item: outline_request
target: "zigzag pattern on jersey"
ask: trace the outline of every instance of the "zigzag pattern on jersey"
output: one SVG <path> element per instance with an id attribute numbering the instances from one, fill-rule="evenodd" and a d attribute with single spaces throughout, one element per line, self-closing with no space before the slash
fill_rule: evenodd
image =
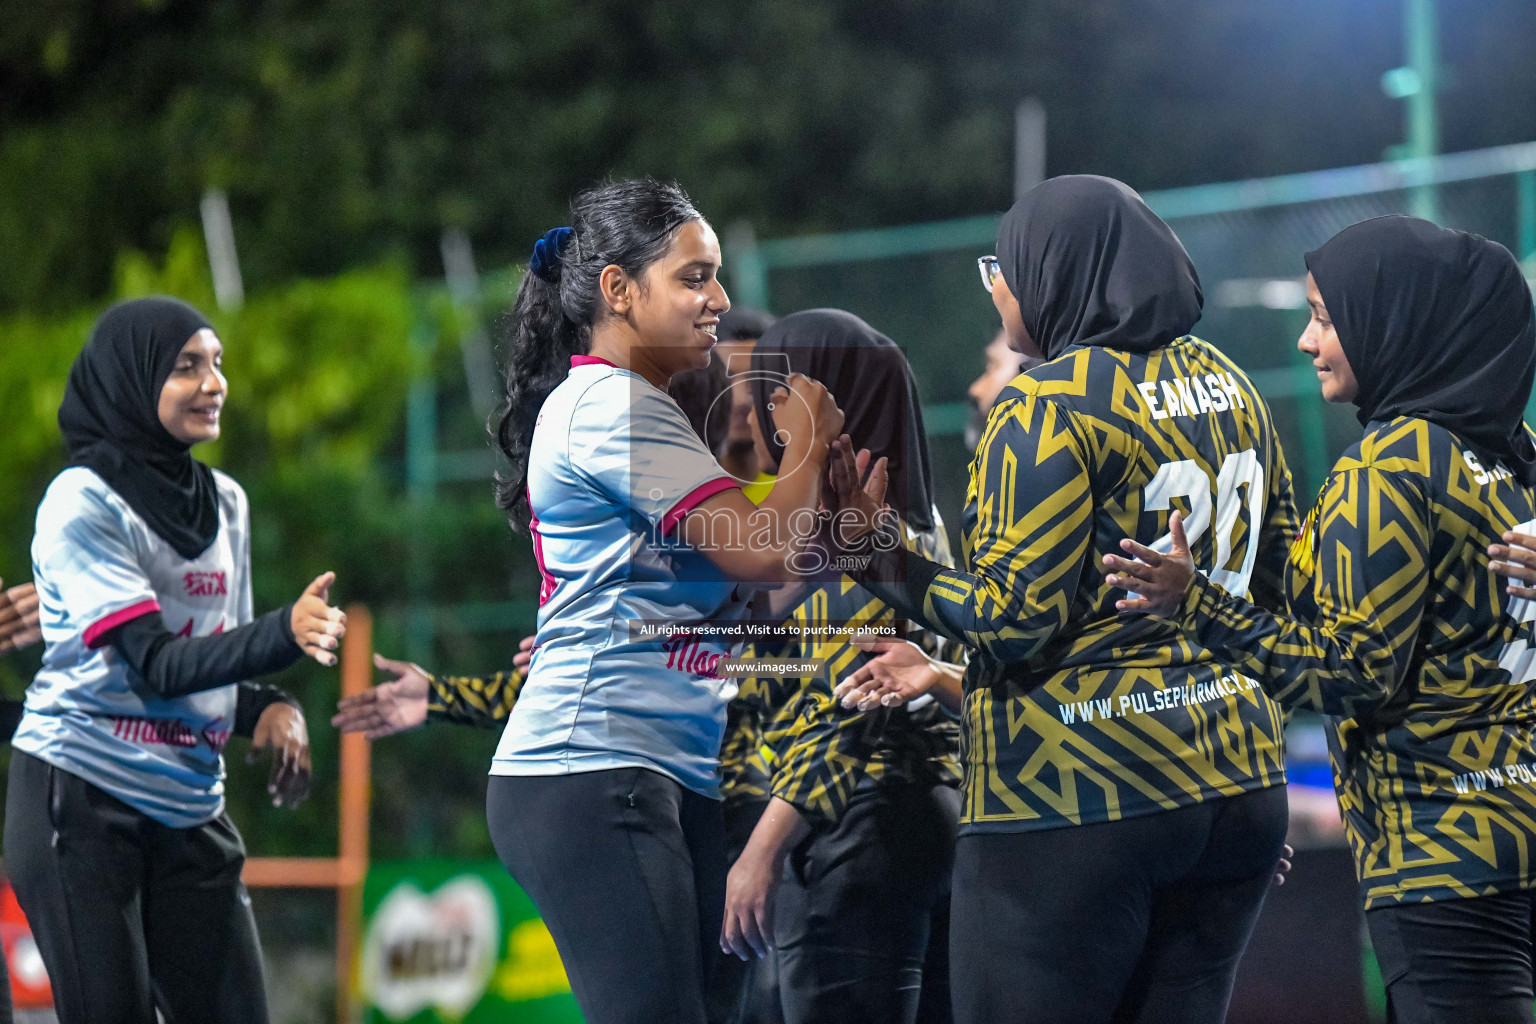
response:
<path id="1" fill-rule="evenodd" d="M 827 670 L 809 678 L 752 677 L 743 681 L 738 699 L 749 708 L 749 720 L 762 730 L 758 749 L 769 771 L 769 793 L 788 801 L 814 821 L 839 820 L 856 787 L 867 780 L 880 779 L 955 783 L 959 782 L 959 724 L 935 702 L 916 710 L 879 708 L 865 713 L 844 709 L 831 695 L 837 683 L 867 661 L 870 655 L 852 644 L 850 635 L 820 635 L 792 644 L 752 646 L 750 655 L 826 660 Z M 884 625 L 895 621 L 894 610 L 843 575 L 838 580 L 812 589 L 788 619 L 798 628 L 835 624 Z M 954 564 L 942 522 L 929 532 L 907 535 L 908 547 L 937 562 Z M 954 660 L 958 654 L 932 633 L 918 629 L 908 635 L 932 656 Z M 738 738 L 735 747 L 739 756 L 747 741 Z"/>
<path id="2" fill-rule="evenodd" d="M 727 707 L 727 722 L 720 756 L 721 768 L 721 797 L 725 806 L 766 801 L 770 797 L 771 773 L 762 743 L 761 729 L 756 716 L 756 709 L 738 696 Z"/>
<path id="3" fill-rule="evenodd" d="M 1148 544 L 1165 533 L 1171 510 L 1193 511 L 1188 500 L 1177 498 L 1167 510 L 1146 509 L 1145 488 L 1170 463 L 1191 462 L 1213 494 L 1227 458 L 1251 451 L 1262 471 L 1263 522 L 1251 522 L 1246 491 L 1228 531 L 1232 556 L 1216 567 L 1213 529 L 1194 542 L 1201 567 L 1241 570 L 1248 547 L 1258 544 L 1250 587 L 1258 600 L 1279 607 L 1284 561 L 1297 525 L 1288 471 L 1265 403 L 1236 364 L 1200 339 L 1185 338 L 1152 354 L 1078 348 L 1015 379 L 992 411 L 971 471 L 964 536 L 967 572 L 940 572 L 924 598 L 925 620 L 975 650 L 966 675 L 964 831 L 1014 831 L 1118 820 L 1284 783 L 1281 713 L 1255 686 L 1222 670 L 1167 622 L 1121 618 L 1113 606 L 1120 593 L 1106 586 L 1100 558 L 1127 535 Z M 1211 374 L 1240 397 L 1209 398 Z M 1197 397 L 1188 409 L 1165 401 L 1181 392 Z"/>
<path id="4" fill-rule="evenodd" d="M 429 675 L 428 714 L 434 718 L 455 723 L 484 727 L 499 727 L 505 724 L 526 680 L 526 673 L 519 669 L 497 673 L 486 677 Z"/>
<path id="5" fill-rule="evenodd" d="M 1512 606 L 1501 580 L 1489 572 L 1486 548 L 1506 530 L 1536 519 L 1536 494 L 1470 458 L 1451 433 L 1420 419 L 1400 418 L 1374 427 L 1337 463 L 1291 554 L 1287 584 L 1295 617 L 1327 628 L 1277 628 L 1272 617 L 1240 615 L 1214 586 L 1191 598 L 1186 620 L 1201 638 L 1248 657 L 1239 667 L 1262 680 L 1283 704 L 1317 709 L 1333 716 L 1329 735 L 1337 791 L 1366 906 L 1482 895 L 1531 887 L 1536 828 L 1536 745 L 1532 679 L 1513 678 L 1507 667 L 1530 641 L 1529 608 Z"/>

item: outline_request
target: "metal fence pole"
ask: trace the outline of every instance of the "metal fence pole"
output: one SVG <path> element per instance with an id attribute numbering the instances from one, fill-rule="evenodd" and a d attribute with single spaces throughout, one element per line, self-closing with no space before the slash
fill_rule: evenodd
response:
<path id="1" fill-rule="evenodd" d="M 406 632 L 407 660 L 420 664 L 431 663 L 434 637 L 432 606 L 432 553 L 427 521 L 434 501 L 437 478 L 437 405 L 434 360 L 438 342 L 437 331 L 424 304 L 418 301 L 410 341 L 413 363 L 413 376 L 407 396 L 406 452 L 406 485 L 412 525 L 407 537 L 407 589 L 409 604 Z"/>
<path id="2" fill-rule="evenodd" d="M 1408 155 L 1412 157 L 1433 157 L 1439 152 L 1439 132 L 1437 102 L 1439 86 L 1437 0 L 1405 0 L 1405 41 L 1409 68 L 1414 72 L 1418 87 L 1406 97 Z M 1425 184 L 1410 192 L 1410 210 L 1414 216 L 1438 222 L 1438 197 L 1435 185 Z"/>
<path id="3" fill-rule="evenodd" d="M 769 307 L 769 291 L 768 272 L 751 223 L 739 220 L 728 228 L 724 244 L 726 267 L 729 273 L 732 299 L 736 304 L 766 311 Z"/>

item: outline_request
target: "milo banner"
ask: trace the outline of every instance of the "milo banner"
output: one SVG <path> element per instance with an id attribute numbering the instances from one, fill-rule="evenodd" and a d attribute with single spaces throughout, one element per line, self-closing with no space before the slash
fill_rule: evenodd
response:
<path id="1" fill-rule="evenodd" d="M 493 1021 L 526 1024 L 580 1024 L 581 1019 L 551 936 L 531 902 L 498 862 L 415 861 L 372 865 L 364 885 L 364 933 L 358 968 L 358 981 L 368 1024 L 476 1024 Z"/>

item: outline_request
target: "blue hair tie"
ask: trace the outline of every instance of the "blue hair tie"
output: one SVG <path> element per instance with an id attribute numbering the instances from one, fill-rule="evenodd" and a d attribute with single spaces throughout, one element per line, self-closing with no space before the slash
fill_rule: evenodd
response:
<path id="1" fill-rule="evenodd" d="M 529 271 L 550 283 L 558 283 L 562 251 L 572 233 L 572 228 L 567 226 L 552 229 L 536 242 L 529 265 Z"/>

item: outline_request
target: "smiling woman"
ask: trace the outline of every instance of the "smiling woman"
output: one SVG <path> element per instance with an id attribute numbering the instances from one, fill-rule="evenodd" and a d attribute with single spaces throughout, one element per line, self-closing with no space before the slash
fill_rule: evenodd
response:
<path id="1" fill-rule="evenodd" d="M 240 880 L 244 842 L 224 811 L 223 748 L 233 733 L 275 750 L 269 790 L 276 804 L 294 806 L 307 795 L 310 773 L 307 727 L 296 701 L 282 691 L 245 680 L 285 667 L 304 653 L 330 666 L 345 617 L 326 603 L 332 573 L 314 580 L 296 603 L 255 618 L 252 608 L 248 503 L 238 483 L 192 458 L 191 446 L 218 437 L 225 390 L 219 338 L 197 310 L 172 298 L 123 302 L 103 314 L 71 370 L 58 420 L 72 464 L 52 482 L 39 508 L 33 553 L 45 653 L 13 742 L 5 825 L 5 867 L 39 944 L 62 1024 L 114 1021 L 154 1024 L 157 1000 L 172 1020 L 267 1020 L 262 963 L 249 901 Z"/>
<path id="2" fill-rule="evenodd" d="M 177 355 L 170 374 L 162 388 L 157 409 L 161 423 L 178 442 L 188 446 L 217 439 L 220 432 L 220 416 L 228 387 L 222 371 L 223 346 L 212 328 L 202 328 L 192 335 Z"/>
<path id="3" fill-rule="evenodd" d="M 1365 435 L 1339 458 L 1287 558 L 1284 609 L 1265 609 L 1245 600 L 1241 587 L 1195 571 L 1179 524 L 1159 550 L 1125 539 L 1123 555 L 1106 555 L 1110 585 L 1132 591 L 1116 605 L 1123 613 L 1154 613 L 1288 708 L 1302 707 L 1328 715 L 1330 751 L 1343 820 L 1356 858 L 1360 895 L 1395 1022 L 1525 1022 L 1532 1018 L 1533 865 L 1536 742 L 1530 728 L 1530 694 L 1536 680 L 1527 625 L 1534 616 L 1523 587 L 1496 588 L 1488 570 L 1522 581 L 1536 512 L 1536 450 L 1523 417 L 1536 375 L 1536 326 L 1529 289 L 1514 256 L 1497 242 L 1394 215 L 1352 225 L 1306 257 L 1313 315 L 1299 346 L 1314 359 L 1325 398 L 1353 403 Z"/>
<path id="4" fill-rule="evenodd" d="M 1298 349 L 1312 359 L 1324 400 L 1333 403 L 1351 403 L 1358 395 L 1358 383 L 1313 275 L 1309 273 L 1306 280 L 1307 298 L 1312 315 L 1297 344 Z"/>
<path id="5" fill-rule="evenodd" d="M 704 977 L 717 955 L 725 886 L 724 826 L 718 791 L 719 753 L 733 684 L 715 670 L 728 644 L 691 637 L 681 658 L 677 646 L 630 629 L 637 622 L 662 622 L 687 635 L 690 624 L 740 617 L 757 583 L 784 583 L 807 539 L 802 533 L 765 537 L 743 528 L 756 511 L 665 390 L 673 374 L 706 366 L 728 299 L 718 277 L 722 258 L 715 232 L 676 185 L 635 179 L 609 183 L 576 196 L 571 227 L 556 228 L 539 239 L 510 316 L 508 391 L 497 438 L 513 470 L 498 481 L 498 500 L 518 528 L 527 528 L 542 575 L 538 629 L 529 673 L 493 760 L 486 801 L 490 830 L 500 858 L 537 905 L 559 949 L 576 999 L 588 1024 L 657 1021 L 704 1024 Z M 815 512 L 832 442 L 842 428 L 842 414 L 821 384 L 793 374 L 781 386 L 775 421 L 800 472 L 782 477 L 762 507 L 776 524 Z"/>

